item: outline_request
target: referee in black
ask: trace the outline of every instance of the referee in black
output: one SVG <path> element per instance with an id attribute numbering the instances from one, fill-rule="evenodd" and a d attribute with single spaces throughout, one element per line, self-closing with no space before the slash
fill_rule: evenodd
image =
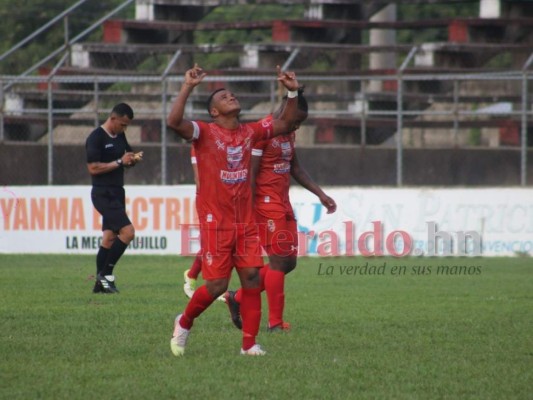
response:
<path id="1" fill-rule="evenodd" d="M 97 275 L 93 293 L 118 293 L 113 272 L 116 264 L 135 235 L 135 229 L 126 213 L 125 204 L 124 175 L 124 167 L 134 166 L 136 162 L 133 151 L 126 138 L 125 131 L 134 116 L 132 108 L 127 103 L 121 103 L 114 106 L 107 120 L 100 126 L 91 132 L 86 141 L 86 148 L 87 166 L 92 178 L 91 200 L 95 208 L 102 216 L 102 225 L 103 235 L 102 242 L 96 257 Z"/>

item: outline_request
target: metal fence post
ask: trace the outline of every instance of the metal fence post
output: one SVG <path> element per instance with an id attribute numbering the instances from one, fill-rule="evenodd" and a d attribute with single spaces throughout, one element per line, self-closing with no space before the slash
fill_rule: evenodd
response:
<path id="1" fill-rule="evenodd" d="M 178 49 L 173 55 L 171 59 L 167 65 L 161 76 L 162 84 L 162 106 L 161 129 L 161 184 L 166 186 L 167 182 L 167 141 L 167 124 L 166 120 L 167 114 L 167 102 L 168 82 L 167 78 L 172 68 L 180 57 L 182 53 L 181 49 Z"/>
<path id="2" fill-rule="evenodd" d="M 403 84 L 401 72 L 399 72 L 397 79 L 397 121 L 396 144 L 397 157 L 396 168 L 396 184 L 399 188 L 403 183 L 403 133 L 402 135 L 403 127 L 403 89 L 402 91 Z"/>
<path id="3" fill-rule="evenodd" d="M 49 74 L 47 80 L 48 86 L 47 84 L 48 96 L 47 95 L 48 103 L 48 184 L 51 185 L 53 184 L 53 147 L 54 143 L 53 136 L 53 90 L 52 92 L 53 84 L 53 80 L 59 69 L 65 62 L 70 53 L 65 52 L 61 58 Z"/>
<path id="4" fill-rule="evenodd" d="M 396 185 L 399 187 L 403 185 L 403 114 L 403 72 L 412 58 L 418 50 L 418 46 L 414 46 L 410 51 L 397 72 L 397 126 L 396 139 L 397 161 L 396 166 L 397 170 L 396 179 Z"/>
<path id="5" fill-rule="evenodd" d="M 47 179 L 48 185 L 53 185 L 53 147 L 54 143 L 53 136 L 53 105 L 52 84 L 52 75 L 48 80 L 47 88 L 48 94 L 47 92 L 48 108 L 47 112 L 48 126 L 48 150 L 47 154 L 48 160 L 48 170 Z"/>
<path id="6" fill-rule="evenodd" d="M 527 60 L 522 69 L 522 99 L 521 122 L 521 186 L 526 186 L 527 182 L 527 116 L 528 112 L 527 108 L 528 76 L 528 70 L 529 66 L 533 63 L 533 52 Z"/>
<path id="7" fill-rule="evenodd" d="M 527 85 L 527 73 L 524 69 L 522 76 L 522 92 L 521 129 L 521 159 L 520 178 L 521 186 L 526 186 L 527 178 Z"/>
<path id="8" fill-rule="evenodd" d="M 364 148 L 366 145 L 367 137 L 366 110 L 367 106 L 366 91 L 366 81 L 362 80 L 364 81 L 361 81 L 361 102 L 362 106 L 361 111 L 361 119 L 360 123 L 361 135 L 361 146 Z"/>
<path id="9" fill-rule="evenodd" d="M 3 81 L 0 80 L 0 143 L 3 143 L 5 139 L 4 136 L 4 108 L 5 110 L 4 102 L 4 98 Z"/>
<path id="10" fill-rule="evenodd" d="M 161 129 L 161 184 L 166 186 L 167 182 L 167 125 L 166 121 L 167 111 L 167 99 L 168 85 L 168 81 L 165 76 L 162 81 L 162 106 Z"/>
<path id="11" fill-rule="evenodd" d="M 459 121 L 458 117 L 459 113 L 458 105 L 459 91 L 459 84 L 458 80 L 454 80 L 453 85 L 453 139 L 454 147 L 458 147 L 459 142 L 458 137 Z"/>
<path id="12" fill-rule="evenodd" d="M 95 77 L 94 84 L 94 109 L 95 117 L 94 126 L 98 126 L 99 124 L 99 86 L 98 77 Z"/>

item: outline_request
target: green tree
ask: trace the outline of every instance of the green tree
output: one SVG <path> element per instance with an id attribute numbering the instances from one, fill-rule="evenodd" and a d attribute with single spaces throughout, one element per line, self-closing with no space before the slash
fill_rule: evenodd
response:
<path id="1" fill-rule="evenodd" d="M 2 54 L 77 2 L 76 0 L 34 0 L 26 1 L 18 7 L 14 6 L 13 0 L 0 0 L 0 36 L 2 40 L 0 44 L 0 54 Z M 18 74 L 24 71 L 62 45 L 65 41 L 65 32 L 63 20 L 58 22 L 23 47 L 0 62 L 0 74 Z M 104 15 L 123 2 L 123 0 L 109 0 L 105 2 L 94 0 L 88 0 L 68 16 L 68 35 L 70 39 L 79 34 Z M 98 30 L 89 39 L 99 40 L 102 32 Z M 121 17 L 133 14 L 134 4 Z"/>

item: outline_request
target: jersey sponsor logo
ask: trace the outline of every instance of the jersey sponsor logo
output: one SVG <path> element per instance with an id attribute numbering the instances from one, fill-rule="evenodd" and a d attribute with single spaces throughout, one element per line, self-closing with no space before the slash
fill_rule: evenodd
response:
<path id="1" fill-rule="evenodd" d="M 221 170 L 220 173 L 220 177 L 221 181 L 227 184 L 234 184 L 242 182 L 245 182 L 247 179 L 248 170 L 246 169 L 241 169 L 243 170 L 231 171 Z"/>
<path id="2" fill-rule="evenodd" d="M 227 161 L 228 169 L 235 169 L 239 167 L 242 161 L 243 157 L 243 151 L 242 146 L 230 147 L 229 145 L 226 150 L 227 157 Z"/>
<path id="3" fill-rule="evenodd" d="M 267 222 L 267 224 L 269 232 L 274 232 L 275 230 L 275 224 L 274 220 L 270 219 Z"/>
<path id="4" fill-rule="evenodd" d="M 205 257 L 207 264 L 207 265 L 211 266 L 213 261 L 213 258 L 211 253 L 209 252 L 207 252 L 205 256 Z"/>
<path id="5" fill-rule="evenodd" d="M 274 172 L 278 174 L 285 174 L 290 172 L 290 163 L 285 161 L 283 162 L 274 164 L 273 169 Z"/>
<path id="6" fill-rule="evenodd" d="M 105 145 L 106 150 L 107 148 L 111 148 L 115 146 L 111 143 L 108 144 Z"/>

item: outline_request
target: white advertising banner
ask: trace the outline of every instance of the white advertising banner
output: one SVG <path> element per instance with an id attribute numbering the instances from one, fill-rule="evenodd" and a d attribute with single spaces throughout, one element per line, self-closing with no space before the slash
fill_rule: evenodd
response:
<path id="1" fill-rule="evenodd" d="M 466 189 L 325 188 L 326 193 L 337 201 L 337 212 L 329 215 L 314 194 L 295 186 L 291 191 L 291 199 L 298 221 L 300 255 L 342 256 L 360 255 L 367 256 L 392 255 L 397 257 L 410 256 L 492 256 L 533 255 L 533 189 L 496 188 Z M 17 186 L 0 188 L 0 253 L 59 253 L 94 254 L 99 247 L 101 235 L 101 220 L 91 203 L 89 186 Z M 194 202 L 195 188 L 192 184 L 176 186 L 126 186 L 127 211 L 136 229 L 136 237 L 128 250 L 128 254 L 193 254 L 199 249 L 196 211 Z"/>
<path id="2" fill-rule="evenodd" d="M 533 255 L 533 189 L 508 188 L 456 189 L 411 188 L 405 189 L 373 188 L 343 188 L 325 189 L 326 193 L 335 199 L 338 206 L 336 213 L 328 215 L 315 196 L 300 187 L 291 191 L 292 204 L 297 216 L 299 232 L 312 232 L 306 236 L 300 235 L 300 253 L 327 255 L 350 255 L 437 256 L 494 256 Z"/>
<path id="3" fill-rule="evenodd" d="M 91 204 L 91 186 L 40 186 L 36 187 L 16 186 L 0 189 L 0 252 L 9 253 L 64 253 L 93 254 L 99 247 L 102 234 L 101 227 L 101 217 Z M 131 254 L 178 254 L 181 250 L 181 229 L 197 222 L 195 207 L 195 185 L 181 185 L 179 186 L 126 186 L 126 206 L 128 214 L 136 230 L 136 236 L 127 252 Z M 193 238 L 199 234 L 193 229 L 187 229 L 191 237 L 189 241 L 193 249 L 198 248 L 198 243 Z"/>

